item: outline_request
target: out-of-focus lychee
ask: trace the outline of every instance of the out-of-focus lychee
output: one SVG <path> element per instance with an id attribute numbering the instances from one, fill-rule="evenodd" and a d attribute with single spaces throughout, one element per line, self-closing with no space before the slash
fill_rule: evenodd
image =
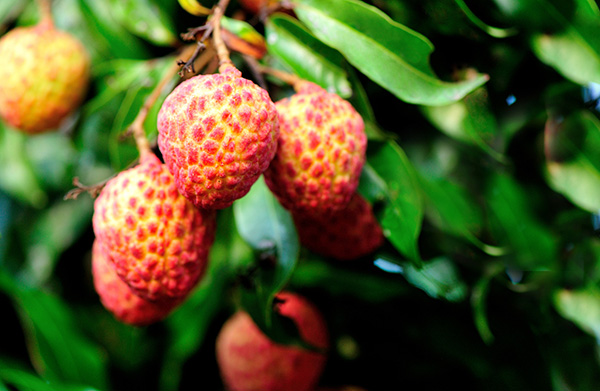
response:
<path id="1" fill-rule="evenodd" d="M 383 232 L 373 213 L 371 206 L 363 197 L 356 192 L 347 207 L 332 214 L 316 217 L 308 215 L 302 212 L 291 212 L 302 245 L 314 252 L 325 256 L 341 260 L 350 260 L 359 258 L 372 252 L 382 245 L 384 241 Z"/>
<path id="2" fill-rule="evenodd" d="M 145 326 L 159 321 L 168 316 L 181 301 L 181 299 L 152 302 L 135 295 L 129 286 L 118 277 L 114 264 L 109 259 L 104 251 L 98 241 L 94 241 L 92 249 L 92 269 L 93 283 L 96 290 L 104 307 L 113 314 L 116 319 L 124 323 L 136 326 Z"/>
<path id="3" fill-rule="evenodd" d="M 196 206 L 208 209 L 224 209 L 246 194 L 261 174 L 266 170 L 276 151 L 279 132 L 277 112 L 267 92 L 249 80 L 241 77 L 241 72 L 231 65 L 224 68 L 219 74 L 199 75 L 183 82 L 175 88 L 165 101 L 158 115 L 158 145 L 180 192 Z"/>
<path id="4" fill-rule="evenodd" d="M 318 382 L 326 361 L 326 353 L 305 350 L 297 347 L 280 345 L 272 341 L 262 333 L 246 312 L 238 311 L 224 324 L 217 338 L 216 345 L 217 360 L 223 380 L 228 390 L 235 391 L 311 391 Z M 279 313 L 295 322 L 301 337 L 308 343 L 325 351 L 329 346 L 327 327 L 320 313 L 316 307 L 298 294 L 283 292 L 276 296 L 280 303 L 278 309 Z"/>
<path id="5" fill-rule="evenodd" d="M 153 154 L 143 155 L 139 165 L 122 172 L 107 182 L 94 204 L 93 226 L 96 237 L 106 251 L 108 257 L 114 262 L 118 275 L 139 295 L 149 300 L 161 300 L 182 298 L 193 288 L 204 273 L 210 248 L 214 240 L 216 225 L 216 215 L 214 211 L 198 210 L 178 192 L 172 176 L 164 164 Z"/>
<path id="6" fill-rule="evenodd" d="M 365 159 L 367 141 L 362 118 L 350 103 L 310 82 L 302 82 L 297 88 L 297 93 L 276 103 L 280 121 L 280 136 L 277 154 L 265 174 L 266 183 L 285 208 L 298 211 L 314 216 L 322 216 L 345 208 L 356 189 Z"/>
<path id="7" fill-rule="evenodd" d="M 0 115 L 8 124 L 29 134 L 33 134 L 55 129 L 80 105 L 87 91 L 90 74 L 90 61 L 84 46 L 70 34 L 56 29 L 50 20 L 44 20 L 35 26 L 14 28 L 0 39 Z"/>

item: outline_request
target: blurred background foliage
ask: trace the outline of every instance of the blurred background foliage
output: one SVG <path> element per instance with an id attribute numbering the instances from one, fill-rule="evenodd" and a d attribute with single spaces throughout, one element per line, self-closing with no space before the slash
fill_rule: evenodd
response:
<path id="1" fill-rule="evenodd" d="M 600 279 L 600 10 L 595 0 L 385 0 L 298 0 L 293 13 L 279 13 L 260 19 L 232 0 L 226 16 L 247 22 L 235 32 L 243 39 L 259 33 L 267 41 L 264 63 L 293 72 L 349 99 L 365 118 L 369 137 L 368 158 L 358 190 L 372 203 L 388 240 L 378 252 L 355 262 L 342 263 L 321 257 L 301 247 L 290 219 L 261 181 L 231 208 L 219 212 L 217 234 L 208 273 L 191 297 L 164 321 L 141 329 L 120 324 L 102 307 L 92 285 L 90 268 L 93 198 L 84 193 L 75 200 L 64 200 L 76 176 L 83 184 L 98 184 L 133 163 L 138 156 L 133 140 L 122 137 L 146 99 L 178 57 L 180 34 L 205 22 L 182 11 L 175 0 L 53 0 L 55 24 L 83 41 L 93 60 L 93 82 L 83 106 L 60 131 L 29 138 L 0 123 L 0 304 L 3 333 L 0 342 L 0 390 L 152 390 L 223 389 L 214 358 L 214 341 L 223 321 L 241 304 L 258 320 L 268 311 L 272 294 L 283 287 L 303 293 L 322 309 L 330 328 L 333 349 L 321 382 L 325 386 L 355 384 L 370 390 L 456 388 L 464 390 L 599 390 Z M 31 0 L 0 1 L 0 33 L 38 21 L 37 7 Z M 160 104 L 179 79 L 172 78 L 144 124 L 151 143 L 156 139 L 156 117 Z M 274 101 L 290 93 L 290 88 L 269 78 L 265 81 Z M 233 52 L 233 60 L 249 79 L 256 77 L 242 55 Z M 279 260 L 275 270 L 260 271 L 260 259 L 273 255 Z M 258 267 L 258 292 L 240 282 Z"/>

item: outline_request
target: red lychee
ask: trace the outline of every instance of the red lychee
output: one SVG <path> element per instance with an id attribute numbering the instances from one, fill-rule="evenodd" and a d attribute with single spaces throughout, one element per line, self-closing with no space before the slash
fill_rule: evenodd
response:
<path id="1" fill-rule="evenodd" d="M 98 241 L 94 241 L 92 249 L 92 271 L 94 287 L 100 298 L 101 302 L 105 308 L 113 314 L 116 319 L 124 323 L 136 326 L 145 326 L 159 321 L 168 316 L 181 301 L 180 299 L 155 302 L 148 301 L 134 294 L 130 287 L 124 282 L 118 276 L 113 263 L 109 259 L 104 251 Z"/>
<path id="2" fill-rule="evenodd" d="M 247 193 L 258 178 L 267 168 L 276 151 L 279 132 L 277 112 L 267 92 L 249 80 L 241 77 L 241 72 L 231 65 L 223 67 L 220 74 L 199 75 L 183 82 L 167 97 L 158 115 L 158 145 L 180 192 L 196 206 L 208 209 L 221 209 L 229 206 Z"/>
<path id="3" fill-rule="evenodd" d="M 297 88 L 297 93 L 276 103 L 277 110 L 279 115 L 281 132 L 277 154 L 265 174 L 266 183 L 285 208 L 299 211 L 315 216 L 321 216 L 343 209 L 347 205 L 356 189 L 365 159 L 367 141 L 362 118 L 350 103 L 335 94 L 328 92 L 311 82 L 301 82 Z"/>
<path id="4" fill-rule="evenodd" d="M 54 29 L 50 20 L 45 20 L 35 26 L 15 28 L 0 39 L 0 115 L 8 124 L 29 134 L 33 134 L 54 129 L 79 106 L 87 91 L 90 71 L 90 62 L 87 52 L 81 43 L 68 33 Z"/>
<path id="5" fill-rule="evenodd" d="M 238 311 L 224 324 L 217 338 L 216 345 L 217 360 L 223 380 L 228 390 L 235 391 L 311 391 L 317 383 L 326 363 L 326 354 L 290 346 L 286 346 L 275 343 L 266 337 L 255 324 L 246 312 Z M 276 296 L 282 302 L 278 308 L 280 314 L 294 321 L 302 338 L 311 345 L 324 350 L 329 348 L 327 327 L 322 316 L 316 307 L 298 294 L 283 292 Z"/>
<path id="6" fill-rule="evenodd" d="M 381 228 L 373 212 L 370 204 L 356 192 L 347 207 L 332 214 L 318 217 L 310 216 L 302 212 L 291 212 L 302 245 L 314 252 L 322 255 L 340 260 L 351 260 L 359 258 L 372 252 L 382 245 L 384 241 L 384 236 Z"/>
<path id="7" fill-rule="evenodd" d="M 210 248 L 214 240 L 216 225 L 216 215 L 214 211 L 198 210 L 178 192 L 172 176 L 164 164 L 153 154 L 143 155 L 138 165 L 122 172 L 108 182 L 96 200 L 94 205 L 93 226 L 96 237 L 106 251 L 108 257 L 114 262 L 118 275 L 133 289 L 136 294 L 150 300 L 176 299 L 185 296 L 195 285 L 204 272 Z"/>

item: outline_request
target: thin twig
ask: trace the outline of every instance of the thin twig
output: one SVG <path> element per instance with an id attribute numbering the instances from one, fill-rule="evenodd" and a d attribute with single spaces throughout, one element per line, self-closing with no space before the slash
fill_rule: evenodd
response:
<path id="1" fill-rule="evenodd" d="M 100 193 L 102 189 L 106 184 L 112 177 L 98 184 L 90 186 L 85 186 L 80 182 L 78 177 L 73 177 L 73 184 L 75 188 L 71 190 L 64 196 L 63 200 L 75 199 L 81 194 L 85 192 L 89 193 L 93 197 L 91 198 L 96 198 Z"/>
<path id="2" fill-rule="evenodd" d="M 277 69 L 265 66 L 261 64 L 257 63 L 255 65 L 258 71 L 262 73 L 271 75 L 291 85 L 297 89 L 301 84 L 305 82 L 305 80 L 293 74 Z"/>

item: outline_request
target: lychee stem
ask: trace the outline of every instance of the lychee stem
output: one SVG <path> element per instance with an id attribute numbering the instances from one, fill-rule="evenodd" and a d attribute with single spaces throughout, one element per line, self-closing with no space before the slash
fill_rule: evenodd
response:
<path id="1" fill-rule="evenodd" d="M 37 0 L 37 4 L 39 9 L 40 16 L 40 20 L 39 25 L 50 28 L 54 28 L 54 23 L 51 10 L 51 4 L 50 0 Z"/>
<path id="2" fill-rule="evenodd" d="M 176 75 L 180 68 L 179 62 L 175 62 L 164 75 L 148 96 L 133 122 L 129 127 L 129 131 L 133 134 L 140 157 L 142 160 L 146 155 L 153 154 L 143 126 L 150 110 L 159 98 L 162 91 L 167 83 Z M 188 45 L 180 55 L 184 58 L 188 58 L 195 51 L 195 45 Z"/>
<path id="3" fill-rule="evenodd" d="M 290 84 L 296 89 L 298 89 L 302 83 L 307 81 L 296 75 L 277 69 L 265 66 L 261 64 L 256 65 L 258 71 L 265 74 L 268 74 L 277 78 L 286 83 Z"/>
<path id="4" fill-rule="evenodd" d="M 211 21 L 213 28 L 213 40 L 217 53 L 219 60 L 219 71 L 223 71 L 233 63 L 230 58 L 229 51 L 224 42 L 221 32 L 221 19 L 230 0 L 220 0 L 215 8 L 212 16 L 211 17 Z"/>

